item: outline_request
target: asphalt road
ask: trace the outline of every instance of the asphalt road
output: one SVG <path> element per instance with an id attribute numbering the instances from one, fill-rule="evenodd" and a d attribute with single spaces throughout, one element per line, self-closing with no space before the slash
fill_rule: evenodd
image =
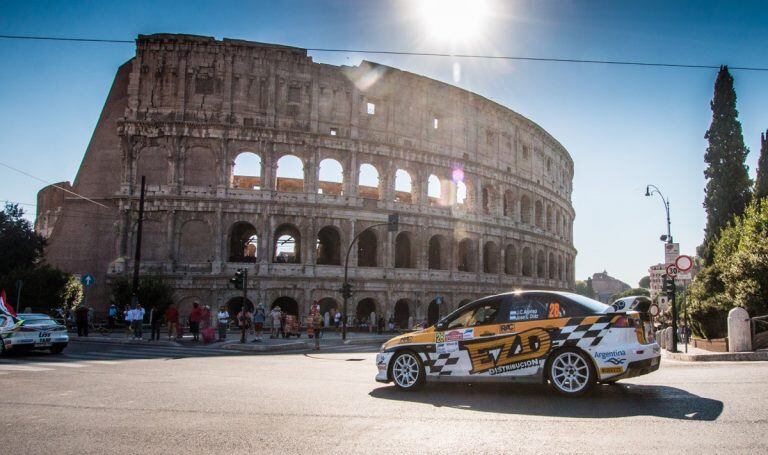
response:
<path id="1" fill-rule="evenodd" d="M 373 381 L 375 347 L 347 346 L 315 354 L 309 352 L 273 355 L 223 354 L 202 348 L 156 348 L 75 343 L 62 357 L 36 355 L 0 357 L 0 454 L 94 453 L 179 454 L 202 453 L 584 453 L 766 453 L 768 449 L 768 362 L 688 363 L 664 360 L 658 372 L 611 386 L 599 386 L 591 396 L 578 399 L 560 398 L 545 386 L 429 384 L 422 392 L 404 393 Z"/>

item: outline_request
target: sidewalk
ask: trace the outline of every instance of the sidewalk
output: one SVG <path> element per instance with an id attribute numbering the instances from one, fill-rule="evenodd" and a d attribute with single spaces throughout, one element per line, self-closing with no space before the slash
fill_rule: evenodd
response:
<path id="1" fill-rule="evenodd" d="M 662 349 L 662 354 L 663 358 L 682 361 L 768 361 L 768 351 L 762 350 L 751 352 L 737 352 L 733 353 L 727 352 L 715 352 L 703 350 L 689 345 L 686 354 L 684 344 L 679 344 L 678 347 L 679 352 L 675 353 Z"/>

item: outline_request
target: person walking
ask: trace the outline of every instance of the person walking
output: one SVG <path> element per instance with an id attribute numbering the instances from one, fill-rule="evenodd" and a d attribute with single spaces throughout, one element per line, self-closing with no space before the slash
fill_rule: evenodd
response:
<path id="1" fill-rule="evenodd" d="M 78 336 L 87 337 L 88 335 L 88 309 L 80 304 L 75 311 L 75 324 L 76 322 Z"/>
<path id="2" fill-rule="evenodd" d="M 237 315 L 237 320 L 241 333 L 240 343 L 245 343 L 247 340 L 247 333 L 252 317 L 251 313 L 248 309 L 246 305 L 243 305 L 242 309 Z"/>
<path id="3" fill-rule="evenodd" d="M 390 316 L 388 323 L 388 328 L 389 332 L 394 332 L 395 327 L 395 323 L 394 316 Z"/>
<path id="4" fill-rule="evenodd" d="M 312 325 L 314 341 L 314 350 L 320 350 L 320 340 L 323 322 L 322 316 L 320 313 L 320 308 L 318 303 L 314 302 L 310 309 L 310 321 Z"/>
<path id="5" fill-rule="evenodd" d="M 172 303 L 166 311 L 164 316 L 167 324 L 168 330 L 168 338 L 170 342 L 172 336 L 174 340 L 178 340 L 178 334 L 179 314 L 178 310 Z"/>
<path id="6" fill-rule="evenodd" d="M 224 306 L 220 306 L 217 314 L 218 332 L 218 341 L 225 341 L 227 334 L 227 330 L 229 326 L 229 319 L 230 315 L 226 310 Z"/>
<path id="7" fill-rule="evenodd" d="M 111 330 L 114 329 L 115 323 L 115 321 L 117 317 L 117 307 L 113 304 L 109 306 L 108 313 L 108 323 L 107 327 Z"/>
<path id="8" fill-rule="evenodd" d="M 199 341 L 199 336 L 200 322 L 202 318 L 203 313 L 198 302 L 193 302 L 193 308 L 189 316 L 189 323 L 190 331 L 193 336 L 193 341 Z"/>
<path id="9" fill-rule="evenodd" d="M 141 340 L 143 337 L 143 326 L 145 311 L 142 307 L 141 304 L 137 304 L 135 308 L 132 310 L 133 314 L 132 318 L 132 322 L 134 337 Z"/>
<path id="10" fill-rule="evenodd" d="M 210 306 L 206 305 L 205 305 L 202 310 L 201 325 L 201 329 L 205 329 L 211 326 L 211 315 Z"/>
<path id="11" fill-rule="evenodd" d="M 274 306 L 269 315 L 272 323 L 271 336 L 269 337 L 273 339 L 278 337 L 281 330 L 281 316 L 282 318 L 281 309 L 279 306 Z"/>
<path id="12" fill-rule="evenodd" d="M 336 328 L 337 332 L 341 329 L 341 322 L 342 316 L 341 312 L 337 309 L 334 315 L 334 324 Z"/>
<path id="13" fill-rule="evenodd" d="M 133 337 L 133 326 L 132 321 L 133 317 L 133 313 L 129 306 L 125 305 L 123 312 L 123 316 L 126 327 L 126 337 Z"/>
<path id="14" fill-rule="evenodd" d="M 253 328 L 255 336 L 254 342 L 261 342 L 262 340 L 263 327 L 265 319 L 264 309 L 262 305 L 258 305 L 253 315 Z"/>
<path id="15" fill-rule="evenodd" d="M 161 311 L 157 307 L 156 305 L 153 305 L 150 310 L 149 315 L 149 320 L 151 331 L 151 336 L 150 341 L 159 341 L 160 337 L 160 330 L 162 319 Z"/>

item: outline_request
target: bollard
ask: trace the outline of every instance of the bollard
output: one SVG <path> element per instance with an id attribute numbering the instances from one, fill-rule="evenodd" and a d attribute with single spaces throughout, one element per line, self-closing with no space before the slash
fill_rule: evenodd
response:
<path id="1" fill-rule="evenodd" d="M 736 307 L 729 311 L 727 322 L 728 326 L 728 352 L 743 352 L 752 351 L 751 322 L 748 312 L 744 308 Z"/>

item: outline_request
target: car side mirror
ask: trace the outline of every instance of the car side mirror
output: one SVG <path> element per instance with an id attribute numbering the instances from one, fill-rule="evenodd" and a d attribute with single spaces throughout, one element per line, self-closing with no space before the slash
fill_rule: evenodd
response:
<path id="1" fill-rule="evenodd" d="M 445 330 L 445 329 L 447 325 L 447 321 L 443 320 L 441 320 L 437 322 L 435 326 L 436 330 L 440 331 Z"/>

